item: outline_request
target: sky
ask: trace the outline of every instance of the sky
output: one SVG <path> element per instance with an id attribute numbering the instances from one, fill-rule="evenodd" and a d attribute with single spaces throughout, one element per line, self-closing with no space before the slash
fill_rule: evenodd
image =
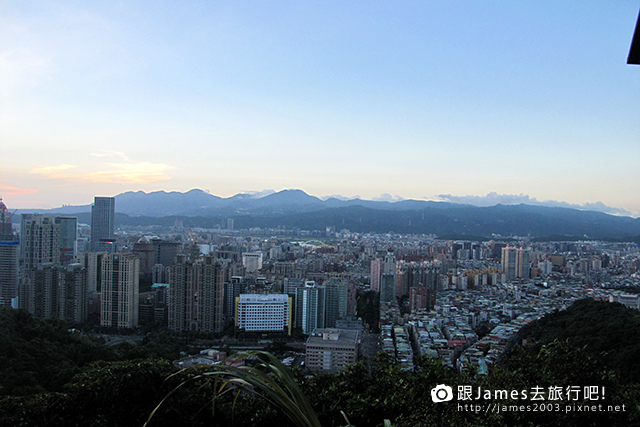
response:
<path id="1" fill-rule="evenodd" d="M 625 64 L 640 7 L 640 0 L 598 1 L 277 1 L 27 1 L 0 0 L 0 194 L 9 209 L 90 204 L 95 196 L 113 196 L 126 191 L 187 191 L 197 187 L 224 198 L 247 191 L 300 189 L 319 197 L 334 195 L 365 198 L 435 200 L 484 203 L 503 200 L 545 201 L 583 207 L 608 206 L 624 214 L 640 216 L 640 67 Z"/>

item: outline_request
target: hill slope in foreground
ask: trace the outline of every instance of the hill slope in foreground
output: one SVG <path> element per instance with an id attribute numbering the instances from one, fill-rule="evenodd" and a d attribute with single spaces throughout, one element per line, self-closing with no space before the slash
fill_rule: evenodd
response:
<path id="1" fill-rule="evenodd" d="M 293 370 L 294 377 L 323 426 L 345 425 L 341 410 L 355 426 L 381 425 L 388 418 L 394 426 L 486 425 L 499 426 L 524 425 L 640 425 L 640 387 L 638 376 L 640 313 L 620 305 L 583 299 L 565 311 L 554 313 L 522 329 L 522 336 L 536 339 L 539 344 L 523 348 L 517 345 L 502 362 L 485 376 L 467 372 L 459 374 L 435 361 L 418 357 L 415 371 L 405 371 L 387 357 L 380 355 L 371 373 L 361 361 L 339 373 L 309 375 L 305 372 Z M 66 337 L 61 327 L 48 321 L 33 322 L 24 311 L 5 311 L 0 318 L 0 322 L 13 322 L 10 328 L 1 323 L 3 372 L 0 382 L 11 379 L 3 374 L 26 369 L 25 375 L 35 374 L 34 363 L 40 363 L 43 369 L 35 375 L 47 378 L 68 375 L 65 386 L 49 389 L 51 384 L 40 384 L 46 391 L 17 396 L 5 388 L 0 403 L 0 425 L 142 425 L 159 402 L 176 386 L 189 379 L 180 390 L 165 401 L 152 420 L 150 426 L 179 425 L 244 425 L 251 426 L 292 425 L 276 407 L 250 393 L 228 393 L 215 397 L 215 412 L 211 411 L 212 398 L 217 388 L 211 379 L 193 377 L 213 367 L 171 375 L 177 371 L 168 360 L 148 359 L 86 363 L 100 353 L 92 342 L 90 355 L 79 360 L 67 357 L 63 365 L 51 355 L 78 338 Z M 458 392 L 461 387 L 470 387 L 474 394 L 479 390 L 516 392 L 519 397 L 462 400 Z M 453 400 L 446 402 L 434 403 L 430 392 L 438 383 L 453 387 Z M 31 348 L 33 363 L 22 367 L 18 351 L 33 337 L 38 337 L 37 346 Z M 597 387 L 599 400 L 585 399 L 586 387 Z M 541 402 L 532 398 L 533 388 L 541 388 L 544 398 Z M 570 390 L 580 391 L 577 400 L 569 399 L 566 393 Z M 552 388 L 560 391 L 555 400 L 548 397 Z M 529 397 L 522 399 L 522 391 L 529 392 Z M 26 324 L 27 328 L 17 326 L 16 321 Z M 608 410 L 610 404 L 619 410 Z"/>

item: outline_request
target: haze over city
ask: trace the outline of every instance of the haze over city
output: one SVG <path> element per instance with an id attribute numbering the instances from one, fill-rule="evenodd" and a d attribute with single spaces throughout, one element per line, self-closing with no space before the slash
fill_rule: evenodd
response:
<path id="1" fill-rule="evenodd" d="M 585 208 L 599 202 L 624 214 L 640 216 L 640 118 L 640 68 L 625 63 L 638 12 L 639 1 L 616 2 L 392 2 L 326 4 L 319 2 L 247 2 L 150 5 L 142 2 L 1 2 L 0 12 L 0 194 L 10 208 L 42 208 L 91 203 L 94 195 L 112 196 L 127 191 L 186 191 L 198 187 L 225 198 L 241 192 L 298 188 L 318 197 L 337 195 L 362 198 L 442 200 L 470 203 L 558 201 Z"/>

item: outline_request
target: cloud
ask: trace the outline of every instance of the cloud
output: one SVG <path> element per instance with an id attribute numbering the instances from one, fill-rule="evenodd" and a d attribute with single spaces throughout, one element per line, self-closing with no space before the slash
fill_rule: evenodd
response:
<path id="1" fill-rule="evenodd" d="M 380 196 L 372 198 L 371 200 L 375 201 L 392 202 L 397 202 L 405 200 L 403 197 L 396 195 L 392 195 L 388 193 L 384 193 L 380 195 Z"/>
<path id="2" fill-rule="evenodd" d="M 241 191 L 239 194 L 247 195 L 248 196 L 256 199 L 264 197 L 275 193 L 275 190 L 271 189 L 264 189 L 261 191 Z"/>
<path id="3" fill-rule="evenodd" d="M 123 161 L 128 162 L 132 161 L 130 159 L 125 153 L 117 151 L 108 151 L 104 150 L 100 152 L 94 152 L 89 154 L 90 156 L 95 157 L 101 158 L 108 157 L 116 157 L 121 159 Z"/>
<path id="4" fill-rule="evenodd" d="M 165 172 L 175 167 L 162 163 L 138 162 L 130 160 L 124 153 L 114 152 L 110 153 L 92 153 L 91 155 L 97 157 L 111 157 L 116 156 L 123 160 L 122 162 L 105 164 L 106 170 L 75 172 L 70 172 L 71 169 L 78 168 L 78 166 L 66 164 L 36 168 L 29 173 L 42 175 L 49 179 L 66 180 L 75 182 L 96 183 L 144 184 L 161 181 L 170 180 L 170 176 Z"/>
<path id="5" fill-rule="evenodd" d="M 0 185 L 0 191 L 3 196 L 9 196 L 14 197 L 37 193 L 37 190 L 33 189 L 29 189 L 10 186 Z"/>
<path id="6" fill-rule="evenodd" d="M 130 183 L 143 184 L 168 180 L 171 178 L 164 172 L 175 168 L 165 164 L 157 164 L 146 162 L 132 162 L 130 163 L 111 163 L 107 165 L 113 169 L 106 171 L 94 172 L 83 175 L 80 179 L 86 182 L 99 183 Z"/>
<path id="7" fill-rule="evenodd" d="M 472 195 L 460 196 L 456 196 L 449 194 L 441 194 L 436 197 L 440 201 L 485 207 L 490 206 L 494 206 L 498 204 L 509 205 L 523 204 L 544 206 L 551 207 L 560 207 L 601 212 L 615 215 L 632 216 L 630 211 L 620 208 L 610 207 L 599 201 L 594 203 L 576 204 L 552 200 L 540 201 L 535 198 L 525 194 L 499 194 L 495 192 L 491 192 L 484 196 L 476 196 Z"/>
<path id="8" fill-rule="evenodd" d="M 50 166 L 32 169 L 29 173 L 38 174 L 43 175 L 50 179 L 65 179 L 74 175 L 64 172 L 77 167 L 76 165 L 62 164 L 57 166 Z"/>

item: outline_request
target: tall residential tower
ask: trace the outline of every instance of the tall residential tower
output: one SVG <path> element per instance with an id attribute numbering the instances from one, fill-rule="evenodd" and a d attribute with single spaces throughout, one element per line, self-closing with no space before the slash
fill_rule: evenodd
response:
<path id="1" fill-rule="evenodd" d="M 177 331 L 193 331 L 214 333 L 223 331 L 224 326 L 224 319 L 223 315 L 225 271 L 223 264 L 214 257 L 209 255 L 193 260 L 188 259 L 186 255 L 176 255 L 173 265 L 170 269 L 168 314 L 168 328 Z"/>
<path id="2" fill-rule="evenodd" d="M 114 253 L 103 256 L 102 265 L 101 320 L 101 326 L 109 326 L 121 328 L 132 328 L 138 326 L 139 314 L 139 279 L 140 261 L 131 253 Z"/>
<path id="3" fill-rule="evenodd" d="M 60 226 L 56 222 L 55 217 L 50 215 L 32 214 L 21 214 L 20 252 L 21 264 L 26 274 L 30 274 L 32 270 L 37 268 L 41 263 L 51 264 L 55 267 L 59 266 L 60 262 Z"/>
<path id="4" fill-rule="evenodd" d="M 18 281 L 19 275 L 19 241 L 13 236 L 11 217 L 6 206 L 0 197 L 0 305 L 11 306 L 11 300 L 17 296 Z"/>
<path id="5" fill-rule="evenodd" d="M 91 250 L 94 252 L 114 252 L 113 248 L 114 232 L 115 228 L 114 224 L 115 216 L 115 198 L 111 197 L 95 197 L 91 215 Z"/>

